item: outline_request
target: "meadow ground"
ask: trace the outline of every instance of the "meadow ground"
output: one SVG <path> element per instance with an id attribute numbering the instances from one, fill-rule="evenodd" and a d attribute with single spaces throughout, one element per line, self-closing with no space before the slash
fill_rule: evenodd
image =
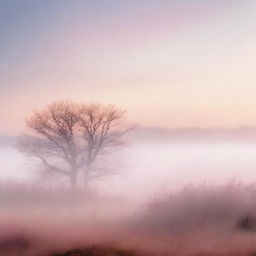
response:
<path id="1" fill-rule="evenodd" d="M 53 191 L 23 186 L 0 185 L 1 216 L 0 223 L 0 255 L 7 256 L 50 256 L 54 255 L 87 256 L 130 256 L 151 255 L 168 256 L 251 256 L 256 255 L 256 210 L 255 206 L 256 186 L 231 183 L 224 186 L 189 186 L 176 193 L 164 194 L 146 203 L 143 207 L 131 209 L 132 205 L 118 198 L 110 198 L 88 192 L 81 191 L 72 196 L 68 190 Z"/>

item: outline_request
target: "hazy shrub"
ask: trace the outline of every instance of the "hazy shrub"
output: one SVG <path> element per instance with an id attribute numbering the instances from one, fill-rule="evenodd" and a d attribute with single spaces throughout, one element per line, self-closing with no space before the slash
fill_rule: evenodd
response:
<path id="1" fill-rule="evenodd" d="M 72 192 L 68 188 L 60 186 L 56 186 L 52 187 L 48 186 L 41 186 L 37 184 L 33 184 L 14 182 L 0 182 L 0 206 L 11 206 L 9 205 L 19 206 L 34 205 L 32 206 L 41 205 L 57 206 L 60 205 L 79 205 L 82 201 L 87 202 L 106 199 L 95 190 L 87 188 L 88 189 L 83 189 Z"/>
<path id="2" fill-rule="evenodd" d="M 13 236 L 7 237 L 0 239 L 0 253 L 5 253 L 9 251 L 23 251 L 29 248 L 30 242 L 28 238 L 24 235 L 15 235 Z"/>
<path id="3" fill-rule="evenodd" d="M 139 256 L 139 254 L 134 251 L 108 247 L 92 246 L 94 247 L 90 247 L 83 249 L 76 249 L 67 251 L 63 253 L 53 254 L 53 256 Z"/>
<path id="4" fill-rule="evenodd" d="M 255 217 L 250 215 L 247 215 L 243 217 L 238 221 L 237 226 L 239 229 L 247 231 L 255 231 L 256 229 L 256 219 Z"/>
<path id="5" fill-rule="evenodd" d="M 143 229 L 162 232 L 179 232 L 188 231 L 196 228 L 198 231 L 199 229 L 212 227 L 210 226 L 231 228 L 236 226 L 238 222 L 244 227 L 250 228 L 252 225 L 252 218 L 256 217 L 256 215 L 254 199 L 256 195 L 256 185 L 243 185 L 235 183 L 231 183 L 227 185 L 217 186 L 204 185 L 200 186 L 189 186 L 176 193 L 167 194 L 153 200 L 147 204 L 141 212 L 137 219 L 136 225 Z M 242 219 L 249 213 L 250 219 Z M 253 220 L 253 227 L 255 224 Z"/>

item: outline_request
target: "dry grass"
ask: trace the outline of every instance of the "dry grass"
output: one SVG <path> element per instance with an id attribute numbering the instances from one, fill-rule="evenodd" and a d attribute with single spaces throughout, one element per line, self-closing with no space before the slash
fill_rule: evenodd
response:
<path id="1" fill-rule="evenodd" d="M 75 203 L 72 198 L 67 196 L 68 191 L 46 191 L 34 188 L 34 194 L 29 188 L 10 189 L 6 190 L 0 187 L 0 191 L 5 194 L 0 197 L 1 210 L 0 229 L 0 256 L 50 256 L 54 255 L 93 256 L 139 256 L 143 255 L 162 256 L 256 256 L 255 207 L 256 189 L 255 185 L 246 186 L 240 184 L 232 183 L 224 186 L 190 186 L 174 194 L 167 194 L 154 199 L 136 213 L 129 214 L 122 208 L 129 207 L 119 200 L 111 200 L 98 196 L 85 196 L 85 192 L 77 193 Z M 9 203 L 7 195 L 11 195 Z M 107 214 L 111 210 L 113 214 Z"/>
<path id="2" fill-rule="evenodd" d="M 63 253 L 52 254 L 54 255 L 52 256 L 142 256 L 142 254 L 138 252 L 131 250 L 120 249 L 111 247 L 92 246 L 83 249 L 79 249 L 69 250 Z"/>

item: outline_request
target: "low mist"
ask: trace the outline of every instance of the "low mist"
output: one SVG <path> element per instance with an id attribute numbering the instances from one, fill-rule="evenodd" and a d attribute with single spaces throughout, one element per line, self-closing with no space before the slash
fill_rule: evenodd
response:
<path id="1" fill-rule="evenodd" d="M 228 141 L 223 140 L 215 141 L 209 141 L 209 135 L 204 140 L 194 141 L 189 140 L 183 141 L 181 136 L 174 141 L 168 137 L 164 140 L 159 138 L 160 133 L 155 133 L 143 139 L 136 138 L 141 132 L 133 131 L 129 136 L 120 150 L 110 157 L 102 162 L 108 168 L 114 170 L 113 175 L 109 175 L 93 181 L 89 186 L 100 191 L 105 194 L 124 197 L 133 201 L 144 201 L 164 192 L 176 191 L 189 184 L 224 184 L 231 181 L 238 181 L 246 184 L 254 182 L 255 177 L 256 158 L 255 160 L 256 143 L 241 139 Z M 56 178 L 49 176 L 44 176 L 40 175 L 37 163 L 24 155 L 16 148 L 17 140 L 10 143 L 2 143 L 0 147 L 1 155 L 0 159 L 1 165 L 4 170 L 1 174 L 2 181 L 7 181 L 22 182 L 43 185 L 56 186 Z M 67 181 L 64 177 L 57 185 L 67 187 Z"/>
<path id="2" fill-rule="evenodd" d="M 1 143 L 1 165 L 4 170 L 2 174 L 0 188 L 1 220 L 1 232 L 0 249 L 1 255 L 52 255 L 71 251 L 77 248 L 87 248 L 97 255 L 108 255 L 110 249 L 116 255 L 129 255 L 201 255 L 231 253 L 237 252 L 241 255 L 251 255 L 256 250 L 251 242 L 255 239 L 256 221 L 256 211 L 254 200 L 256 193 L 254 182 L 254 170 L 256 166 L 254 155 L 256 145 L 239 141 L 227 142 L 173 142 L 169 140 L 151 139 L 136 140 L 136 135 L 134 131 L 127 139 L 125 146 L 117 157 L 108 162 L 116 170 L 115 175 L 110 175 L 93 182 L 85 189 L 81 186 L 75 191 L 71 191 L 65 179 L 57 183 L 54 177 L 39 176 L 32 161 L 22 155 L 16 148 L 16 143 Z"/>

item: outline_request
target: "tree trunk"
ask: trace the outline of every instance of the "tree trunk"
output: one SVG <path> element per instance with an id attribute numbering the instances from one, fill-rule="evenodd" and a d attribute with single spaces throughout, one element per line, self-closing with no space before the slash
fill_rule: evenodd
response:
<path id="1" fill-rule="evenodd" d="M 84 187 L 87 188 L 90 181 L 91 164 L 92 163 L 87 163 L 85 168 L 84 175 Z"/>
<path id="2" fill-rule="evenodd" d="M 76 190 L 77 188 L 77 175 L 76 174 L 72 174 L 70 177 L 70 187 L 72 190 Z"/>

